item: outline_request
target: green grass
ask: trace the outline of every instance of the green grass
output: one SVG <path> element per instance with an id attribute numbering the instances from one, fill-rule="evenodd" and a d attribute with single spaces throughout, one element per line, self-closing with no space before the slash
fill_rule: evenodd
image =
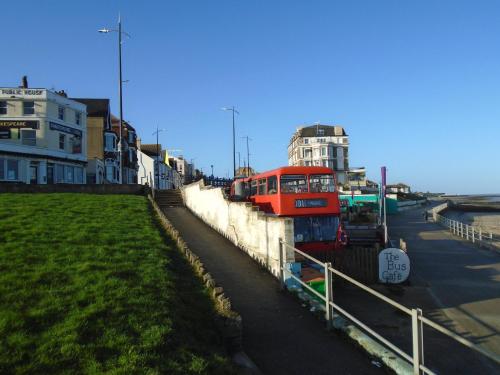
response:
<path id="1" fill-rule="evenodd" d="M 232 373 L 232 369 L 214 327 L 214 309 L 207 292 L 174 245 L 160 230 L 145 197 L 139 196 L 68 194 L 0 194 L 0 373 L 33 374 L 73 373 L 146 374 Z"/>

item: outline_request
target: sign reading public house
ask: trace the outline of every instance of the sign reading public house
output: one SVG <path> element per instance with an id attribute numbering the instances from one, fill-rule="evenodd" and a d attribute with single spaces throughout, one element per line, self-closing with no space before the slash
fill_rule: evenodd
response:
<path id="1" fill-rule="evenodd" d="M 379 281 L 386 283 L 397 284 L 406 281 L 409 276 L 410 270 L 410 260 L 407 254 L 403 250 L 396 248 L 387 248 L 379 253 Z"/>

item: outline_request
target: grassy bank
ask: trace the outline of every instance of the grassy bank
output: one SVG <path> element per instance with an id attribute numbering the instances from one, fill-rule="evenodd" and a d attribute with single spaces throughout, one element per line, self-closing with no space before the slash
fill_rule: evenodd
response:
<path id="1" fill-rule="evenodd" d="M 139 196 L 68 194 L 0 194 L 0 373 L 170 373 L 230 373 L 231 367 L 223 353 L 222 344 L 213 327 L 213 308 L 207 293 L 172 243 L 165 240 L 152 217 L 146 198 Z"/>

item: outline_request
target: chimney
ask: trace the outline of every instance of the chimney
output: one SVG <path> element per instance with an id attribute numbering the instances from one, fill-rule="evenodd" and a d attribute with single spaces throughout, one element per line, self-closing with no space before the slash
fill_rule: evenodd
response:
<path id="1" fill-rule="evenodd" d="M 22 80 L 20 88 L 24 88 L 24 89 L 28 88 L 28 82 L 27 77 L 26 75 L 22 77 Z"/>

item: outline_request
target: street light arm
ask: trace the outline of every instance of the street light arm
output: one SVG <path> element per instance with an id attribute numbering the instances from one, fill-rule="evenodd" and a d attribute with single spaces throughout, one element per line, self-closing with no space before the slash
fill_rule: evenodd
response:
<path id="1" fill-rule="evenodd" d="M 120 31 L 117 29 L 110 29 L 105 28 L 97 30 L 99 31 L 97 32 L 101 33 L 106 33 L 115 32 L 119 33 Z M 129 38 L 132 38 L 132 36 L 128 33 L 124 31 L 121 31 L 121 34 L 123 34 Z"/>

